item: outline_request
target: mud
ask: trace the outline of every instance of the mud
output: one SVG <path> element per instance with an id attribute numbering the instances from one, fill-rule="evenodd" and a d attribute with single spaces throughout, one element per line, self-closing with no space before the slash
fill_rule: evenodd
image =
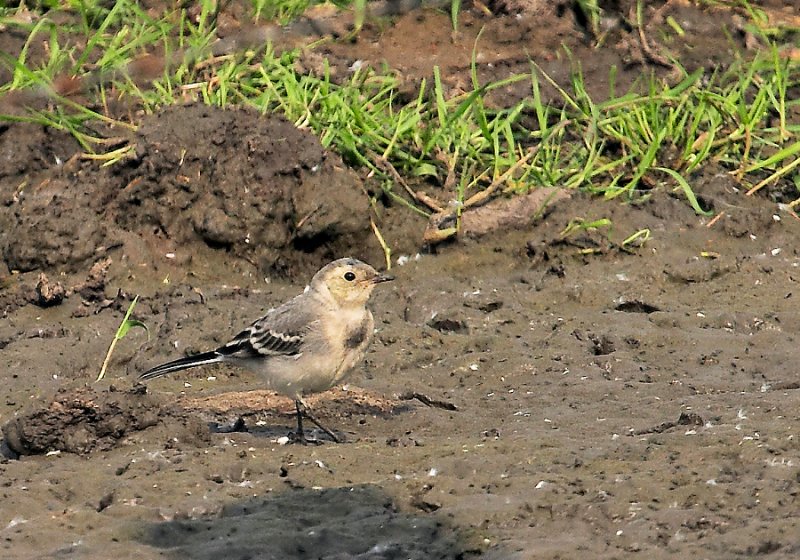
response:
<path id="1" fill-rule="evenodd" d="M 347 254 L 381 265 L 382 253 L 370 230 L 369 184 L 310 135 L 275 117 L 189 104 L 141 119 L 133 159 L 108 169 L 81 158 L 78 144 L 57 132 L 15 122 L 0 127 L 0 306 L 0 413 L 6 459 L 0 462 L 0 556 L 11 558 L 512 558 L 797 558 L 800 554 L 800 481 L 798 343 L 800 324 L 794 305 L 800 266 L 797 244 L 800 221 L 766 196 L 747 197 L 725 169 L 708 168 L 690 178 L 703 205 L 721 218 L 697 216 L 679 193 L 657 192 L 628 204 L 566 193 L 539 213 L 511 212 L 429 252 L 420 250 L 425 222 L 396 207 L 381 207 L 376 217 L 404 265 L 393 265 L 396 281 L 377 292 L 372 302 L 377 324 L 376 342 L 348 385 L 310 401 L 315 413 L 347 442 L 305 446 L 281 444 L 293 425 L 291 403 L 261 390 L 253 375 L 216 366 L 136 387 L 136 375 L 160 361 L 218 345 L 273 305 L 299 292 L 319 264 Z M 119 342 L 105 381 L 93 383 L 114 333 L 135 293 L 141 296 L 134 314 L 150 331 L 135 329 Z M 428 11 L 399 17 L 380 37 L 387 41 L 411 24 L 435 37 L 447 28 L 446 16 Z M 561 25 L 579 43 L 585 31 L 569 12 L 543 11 L 540 22 Z M 382 47 L 384 55 L 422 61 L 418 43 Z M 564 233 L 570 221 L 609 218 L 614 226 Z M 673 2 L 670 9 L 689 10 L 698 29 L 719 15 Z M 363 40 L 325 47 L 367 54 L 374 45 Z M 628 235 L 646 228 L 652 235 L 645 243 L 623 244 Z M 493 25 L 514 29 L 514 14 L 497 16 Z M 406 399 L 414 392 L 455 410 Z M 526 54 L 486 32 L 481 40 Z M 554 38 L 533 35 L 531 47 L 545 49 Z M 468 71 L 470 59 L 456 52 L 448 60 Z M 711 42 L 701 58 L 726 57 Z M 634 64 L 624 74 L 632 81 L 643 69 Z M 548 62 L 567 73 L 563 59 Z"/>
<path id="2" fill-rule="evenodd" d="M 260 119 L 254 110 L 218 111 L 199 104 L 172 108 L 144 119 L 131 142 L 134 153 L 122 163 L 105 169 L 77 160 L 77 145 L 54 156 L 58 171 L 39 183 L 7 195 L 19 202 L 2 214 L 0 245 L 8 268 L 23 272 L 50 267 L 73 271 L 111 253 L 119 246 L 128 253 L 142 251 L 149 255 L 161 251 L 161 263 L 152 265 L 154 274 L 160 272 L 160 264 L 170 259 L 183 268 L 191 267 L 196 250 L 221 249 L 234 260 L 245 260 L 266 273 L 306 273 L 344 250 L 350 243 L 365 244 L 372 235 L 369 225 L 369 202 L 355 174 L 346 170 L 338 157 L 323 151 L 317 139 L 278 117 Z M 27 169 L 12 161 L 6 172 L 10 183 L 24 175 Z M 3 143 L 11 150 L 15 134 L 8 134 Z M 25 135 L 25 127 L 16 127 L 15 133 Z M 151 265 L 141 260 L 132 265 Z M 321 193 L 335 192 L 335 198 Z"/>

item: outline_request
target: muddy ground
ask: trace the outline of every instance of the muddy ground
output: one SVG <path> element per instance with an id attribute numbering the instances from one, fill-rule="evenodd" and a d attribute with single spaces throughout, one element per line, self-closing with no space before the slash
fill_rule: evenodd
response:
<path id="1" fill-rule="evenodd" d="M 797 298 L 799 220 L 779 209 L 772 195 L 748 197 L 727 170 L 707 168 L 691 178 L 702 204 L 720 218 L 698 217 L 679 195 L 660 191 L 634 205 L 564 193 L 536 219 L 529 214 L 478 238 L 468 237 L 427 252 L 420 246 L 425 221 L 380 199 L 378 221 L 397 255 L 411 257 L 372 298 L 378 332 L 370 353 L 347 385 L 310 401 L 319 418 L 347 440 L 308 447 L 282 444 L 293 425 L 291 403 L 260 390 L 253 375 L 222 366 L 178 374 L 142 387 L 136 375 L 163 360 L 216 346 L 273 305 L 299 292 L 317 266 L 347 254 L 381 265 L 383 256 L 369 226 L 369 180 L 280 118 L 189 104 L 143 118 L 133 139 L 136 157 L 110 169 L 79 158 L 79 145 L 62 133 L 24 124 L 0 124 L 0 280 L 0 411 L 5 459 L 0 463 L 0 555 L 7 558 L 521 558 L 795 558 L 800 556 L 800 391 Z M 549 2 L 524 8 L 496 7 L 492 19 L 474 10 L 463 16 L 526 38 L 526 45 L 487 31 L 484 45 L 521 65 L 530 56 L 568 75 L 555 35 L 537 32 L 548 24 L 586 60 L 624 63 L 634 42 L 618 28 L 604 49 L 590 49 L 581 23 Z M 451 79 L 467 79 L 474 25 L 465 25 L 467 37 L 452 44 L 446 14 L 423 10 L 371 28 L 356 43 L 326 45 L 320 53 L 329 57 L 420 61 L 422 45 L 403 29 L 433 38 Z M 736 36 L 736 14 L 701 10 L 674 1 L 661 10 L 700 32 L 682 42 L 700 65 L 730 58 L 733 47 L 747 49 L 745 33 Z M 150 331 L 134 330 L 118 344 L 105 381 L 93 383 L 118 324 L 134 295 L 141 295 L 135 314 Z M 614 229 L 560 236 L 574 218 L 611 218 Z M 645 58 L 622 66 L 630 83 L 643 72 L 670 72 Z M 619 247 L 625 236 L 648 227 L 653 238 L 630 252 Z M 456 407 L 457 411 L 401 398 L 415 392 Z M 727 47 L 719 23 L 723 18 L 737 43 Z M 241 418 L 245 431 L 227 432 Z"/>

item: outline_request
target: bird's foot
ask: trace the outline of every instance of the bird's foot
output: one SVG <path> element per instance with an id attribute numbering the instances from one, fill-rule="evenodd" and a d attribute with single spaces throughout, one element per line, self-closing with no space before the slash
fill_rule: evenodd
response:
<path id="1" fill-rule="evenodd" d="M 341 437 L 336 435 L 335 433 L 319 423 L 313 416 L 307 414 L 307 417 L 335 443 L 341 443 L 344 441 Z"/>
<path id="2" fill-rule="evenodd" d="M 320 445 L 324 442 L 316 438 L 307 438 L 304 432 L 293 431 L 289 433 L 288 437 L 289 439 L 289 443 L 304 445 Z"/>
<path id="3" fill-rule="evenodd" d="M 211 423 L 209 426 L 212 432 L 217 433 L 224 433 L 245 432 L 249 431 L 243 416 L 239 416 L 231 423 L 227 424 Z"/>
<path id="4" fill-rule="evenodd" d="M 303 439 L 305 439 L 302 420 L 304 416 L 330 437 L 333 442 L 337 443 L 341 443 L 342 441 L 336 434 L 321 424 L 310 411 L 306 405 L 299 399 L 295 401 L 297 414 L 298 428 L 295 434 L 295 438 L 299 433 Z"/>

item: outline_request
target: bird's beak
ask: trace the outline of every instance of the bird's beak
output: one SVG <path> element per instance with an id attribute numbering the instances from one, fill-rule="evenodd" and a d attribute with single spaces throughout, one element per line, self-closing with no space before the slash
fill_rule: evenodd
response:
<path id="1" fill-rule="evenodd" d="M 374 284 L 377 284 L 385 282 L 392 281 L 395 279 L 394 276 L 389 275 L 385 274 L 380 274 L 376 276 L 370 281 Z"/>

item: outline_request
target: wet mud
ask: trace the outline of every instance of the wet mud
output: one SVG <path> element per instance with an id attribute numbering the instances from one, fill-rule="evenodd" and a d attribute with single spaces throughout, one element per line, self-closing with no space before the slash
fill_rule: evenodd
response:
<path id="1" fill-rule="evenodd" d="M 800 554 L 800 481 L 798 339 L 799 220 L 766 196 L 747 197 L 725 169 L 708 168 L 690 178 L 703 206 L 720 218 L 698 216 L 679 193 L 659 192 L 627 204 L 565 192 L 537 211 L 488 216 L 466 235 L 425 252 L 421 242 L 425 221 L 388 204 L 372 215 L 367 193 L 372 186 L 311 136 L 277 117 L 189 104 L 144 117 L 133 139 L 135 158 L 107 169 L 80 158 L 80 147 L 64 134 L 17 122 L 0 126 L 0 251 L 0 368 L 3 373 L 0 404 L 4 459 L 0 463 L 0 556 L 11 558 L 512 558 L 797 558 Z M 405 264 L 392 266 L 397 280 L 375 294 L 376 341 L 348 384 L 309 401 L 314 412 L 346 442 L 337 445 L 318 433 L 319 445 L 286 445 L 284 436 L 294 427 L 291 402 L 261 390 L 254 375 L 219 365 L 137 386 L 137 375 L 161 361 L 218 346 L 270 307 L 299 292 L 319 265 L 348 254 L 381 266 L 383 254 L 370 229 L 372 216 Z M 117 346 L 105 380 L 93 383 L 117 327 L 134 295 L 141 296 L 134 314 L 150 330 L 133 329 Z M 380 36 L 387 42 L 412 21 L 434 36 L 446 27 L 437 11 L 402 16 Z M 614 226 L 565 232 L 570 222 L 603 218 Z M 508 3 L 494 25 L 512 28 L 515 9 Z M 678 4 L 702 26 L 716 15 Z M 332 51 L 372 48 L 363 41 L 329 46 Z M 624 243 L 633 232 L 646 229 L 652 234 L 644 243 Z M 584 33 L 571 18 L 565 32 Z M 493 38 L 498 50 L 512 44 Z"/>

